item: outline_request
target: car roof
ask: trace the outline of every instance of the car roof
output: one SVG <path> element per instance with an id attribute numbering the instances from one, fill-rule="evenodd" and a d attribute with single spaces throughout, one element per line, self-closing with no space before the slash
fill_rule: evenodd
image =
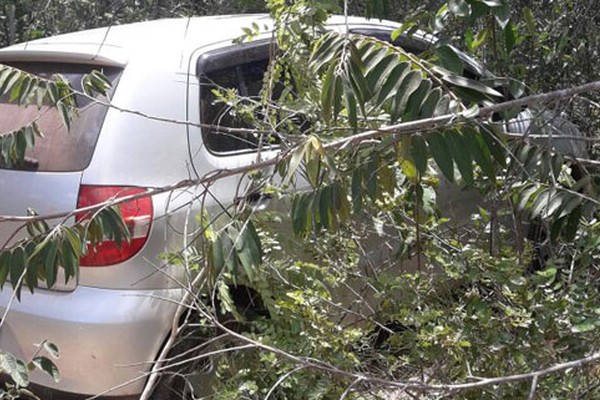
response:
<path id="1" fill-rule="evenodd" d="M 267 14 L 243 14 L 238 15 L 211 16 L 155 20 L 122 25 L 116 25 L 84 31 L 69 33 L 30 41 L 11 46 L 0 50 L 0 61 L 26 61 L 30 60 L 56 62 L 84 62 L 92 64 L 123 66 L 138 56 L 147 57 L 150 53 L 164 60 L 167 55 L 179 55 L 179 59 L 184 60 L 193 52 L 199 48 L 227 42 L 231 43 L 232 39 L 242 36 L 244 27 L 250 27 L 255 23 L 266 35 L 272 28 L 272 21 Z M 369 20 L 352 16 L 347 22 L 354 27 L 381 27 L 396 28 L 399 24 L 389 21 Z M 329 27 L 344 26 L 346 20 L 338 15 L 327 22 Z"/>

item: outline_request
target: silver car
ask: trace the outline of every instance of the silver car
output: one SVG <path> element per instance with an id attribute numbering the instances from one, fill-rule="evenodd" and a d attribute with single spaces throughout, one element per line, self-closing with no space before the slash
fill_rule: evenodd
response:
<path id="1" fill-rule="evenodd" d="M 50 108 L 20 107 L 0 98 L 0 132 L 10 131 L 36 118 L 45 138 L 38 141 L 21 166 L 0 168 L 0 215 L 26 215 L 29 207 L 41 215 L 62 213 L 109 199 L 204 176 L 214 171 L 248 165 L 256 160 L 257 141 L 252 137 L 225 135 L 214 129 L 201 129 L 201 124 L 227 126 L 227 116 L 222 107 L 215 106 L 211 89 L 217 86 L 235 88 L 243 95 L 257 95 L 269 57 L 269 32 L 248 44 L 234 45 L 232 40 L 253 23 L 270 26 L 272 22 L 265 16 L 226 16 L 153 21 L 86 31 L 32 41 L 0 50 L 0 62 L 43 76 L 61 73 L 77 86 L 84 73 L 99 69 L 114 82 L 110 99 L 79 100 L 80 111 L 69 132 L 65 131 L 58 114 Z M 171 329 L 173 317 L 187 277 L 181 267 L 166 265 L 161 255 L 182 249 L 195 232 L 200 205 L 195 199 L 205 188 L 187 188 L 123 203 L 120 208 L 131 234 L 131 242 L 121 247 L 110 241 L 105 241 L 83 258 L 77 279 L 61 280 L 51 289 L 38 288 L 34 295 L 24 290 L 20 301 L 14 301 L 14 293 L 6 287 L 0 294 L 0 311 L 10 308 L 0 330 L 0 347 L 27 361 L 36 352 L 38 343 L 48 340 L 58 345 L 61 355 L 57 363 L 62 379 L 58 384 L 41 373 L 33 373 L 32 381 L 39 386 L 82 395 L 139 396 L 151 367 Z M 218 180 L 212 187 L 203 207 L 216 215 L 233 202 L 239 189 L 239 176 Z M 349 23 L 357 29 L 394 29 L 396 24 L 353 19 Z M 0 240 L 5 243 L 19 225 L 3 222 L 0 226 Z M 277 151 L 266 149 L 262 157 L 273 157 Z"/>
<path id="2" fill-rule="evenodd" d="M 222 106 L 215 105 L 212 89 L 217 86 L 236 88 L 241 95 L 258 95 L 270 52 L 269 32 L 242 46 L 231 42 L 253 23 L 270 26 L 271 22 L 267 16 L 226 16 L 154 21 L 92 30 L 37 40 L 0 50 L 0 62 L 43 76 L 61 73 L 77 86 L 83 74 L 99 69 L 114 82 L 110 99 L 79 100 L 80 114 L 66 133 L 59 115 L 51 109 L 23 108 L 0 99 L 0 132 L 10 131 L 36 118 L 46 138 L 39 141 L 20 167 L 0 168 L 0 215 L 26 215 L 29 207 L 41 215 L 63 213 L 110 199 L 205 176 L 214 171 L 244 166 L 256 162 L 257 140 L 250 136 L 226 134 L 208 125 L 228 126 L 228 117 Z M 27 361 L 36 352 L 38 343 L 48 340 L 58 345 L 61 356 L 57 363 L 62 379 L 58 384 L 42 373 L 33 373 L 33 383 L 65 393 L 136 398 L 142 391 L 149 371 L 170 332 L 182 287 L 189 279 L 182 267 L 165 264 L 163 254 L 180 251 L 196 233 L 200 204 L 196 199 L 205 189 L 200 187 L 176 190 L 124 203 L 120 207 L 133 239 L 121 247 L 107 240 L 82 259 L 78 279 L 60 280 L 52 289 L 39 288 L 33 295 L 23 290 L 21 301 L 14 301 L 13 292 L 6 287 L 0 294 L 0 312 L 11 306 L 0 328 L 0 347 Z M 203 205 L 212 215 L 220 214 L 238 195 L 241 178 L 234 176 L 213 183 Z M 388 37 L 397 24 L 352 18 L 348 22 L 356 32 Z M 0 240 L 6 242 L 19 225 L 15 223 L 1 223 Z M 275 157 L 277 149 L 265 149 L 262 157 Z M 477 65 L 467 60 L 473 73 L 483 73 Z M 331 29 L 344 24 L 341 19 L 330 21 Z"/>

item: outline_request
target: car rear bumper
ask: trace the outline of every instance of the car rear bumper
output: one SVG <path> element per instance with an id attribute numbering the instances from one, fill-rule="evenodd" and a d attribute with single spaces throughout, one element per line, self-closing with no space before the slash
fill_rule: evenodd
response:
<path id="1" fill-rule="evenodd" d="M 119 396 L 138 394 L 142 391 L 147 371 L 151 368 L 151 363 L 160 349 L 164 339 L 172 324 L 172 319 L 181 295 L 181 290 L 111 290 L 79 286 L 72 292 L 53 292 L 40 289 L 33 295 L 23 289 L 21 301 L 14 301 L 8 314 L 0 329 L 0 348 L 26 361 L 30 360 L 37 350 L 37 344 L 47 340 L 56 344 L 60 351 L 60 358 L 55 360 L 61 375 L 61 381 L 57 384 L 47 376 L 37 371 L 32 374 L 31 379 L 35 384 L 68 392 L 93 395 L 100 394 Z M 13 292 L 7 287 L 0 294 L 0 311 L 4 312 Z"/>

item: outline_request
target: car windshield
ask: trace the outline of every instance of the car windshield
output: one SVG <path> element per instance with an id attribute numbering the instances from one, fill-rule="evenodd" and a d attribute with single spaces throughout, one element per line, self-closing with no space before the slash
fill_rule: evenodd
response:
<path id="1" fill-rule="evenodd" d="M 44 138 L 36 138 L 35 146 L 27 149 L 24 162 L 18 165 L 0 164 L 0 168 L 4 169 L 45 171 L 52 172 L 81 171 L 90 163 L 107 107 L 82 96 L 77 96 L 78 114 L 71 123 L 71 127 L 68 131 L 63 123 L 60 115 L 56 108 L 46 105 L 39 108 L 33 105 L 27 107 L 8 102 L 8 96 L 0 97 L 0 135 L 16 130 L 35 121 Z M 94 69 L 99 69 L 115 83 L 121 69 L 110 67 L 104 67 L 74 64 L 42 63 L 5 63 L 12 66 L 45 78 L 49 78 L 55 74 L 60 74 L 70 82 L 76 91 L 81 91 L 81 78 Z"/>

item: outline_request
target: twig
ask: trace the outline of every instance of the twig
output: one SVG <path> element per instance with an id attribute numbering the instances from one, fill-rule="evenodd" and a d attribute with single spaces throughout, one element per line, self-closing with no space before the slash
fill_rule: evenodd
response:
<path id="1" fill-rule="evenodd" d="M 299 366 L 289 371 L 280 377 L 270 389 L 268 393 L 266 395 L 264 399 L 264 400 L 268 400 L 271 395 L 275 390 L 282 382 L 294 373 L 298 371 L 307 368 L 304 366 Z"/>
<path id="2" fill-rule="evenodd" d="M 538 380 L 538 376 L 537 375 L 532 378 L 532 380 L 530 390 L 528 397 L 528 400 L 534 400 L 537 387 Z"/>

